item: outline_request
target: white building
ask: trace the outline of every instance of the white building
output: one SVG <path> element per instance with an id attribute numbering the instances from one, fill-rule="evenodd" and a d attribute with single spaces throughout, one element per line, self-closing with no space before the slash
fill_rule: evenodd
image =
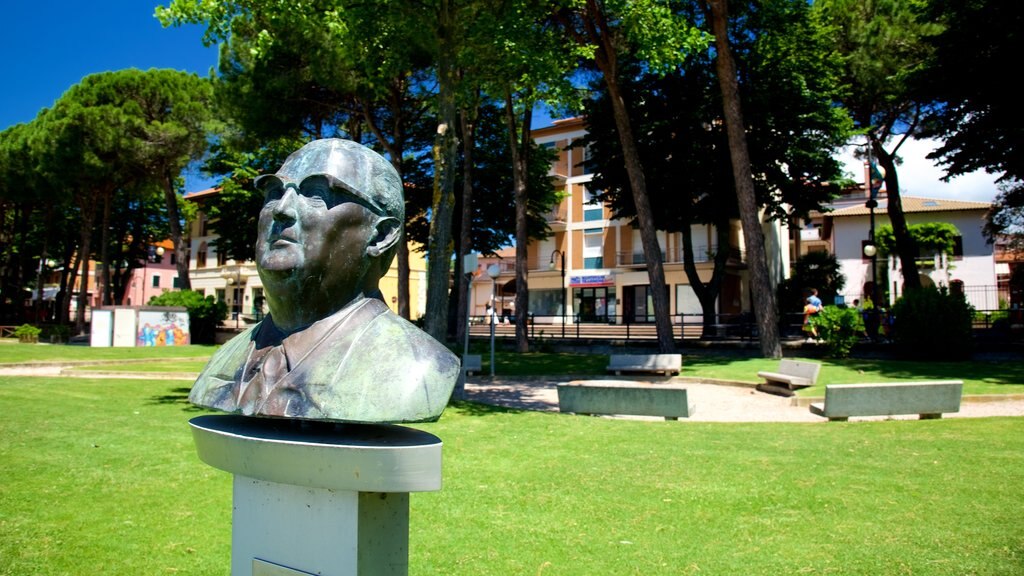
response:
<path id="1" fill-rule="evenodd" d="M 942 254 L 920 254 L 917 261 L 922 284 L 962 288 L 970 303 L 980 310 L 998 308 L 996 269 L 993 247 L 983 234 L 984 219 L 991 203 L 901 196 L 902 207 L 908 225 L 941 222 L 952 224 L 960 233 L 952 258 Z M 860 193 L 837 200 L 828 211 L 816 215 L 800 232 L 796 250 L 802 255 L 815 250 L 826 250 L 836 255 L 846 282 L 843 296 L 848 303 L 869 293 L 872 280 L 872 259 L 864 254 L 864 248 L 869 242 L 872 212 L 866 205 L 866 197 Z M 893 255 L 884 256 L 880 254 L 876 257 L 875 278 L 891 303 L 904 292 L 900 259 Z M 873 210 L 875 230 L 890 223 L 887 213 L 888 199 L 883 190 L 878 199 L 878 206 Z"/>

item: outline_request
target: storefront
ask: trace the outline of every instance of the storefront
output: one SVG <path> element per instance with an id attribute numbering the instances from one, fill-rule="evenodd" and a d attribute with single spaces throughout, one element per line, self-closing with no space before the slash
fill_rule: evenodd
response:
<path id="1" fill-rule="evenodd" d="M 569 277 L 573 295 L 573 309 L 577 311 L 579 322 L 615 322 L 617 311 L 614 281 L 612 275 L 587 275 Z"/>

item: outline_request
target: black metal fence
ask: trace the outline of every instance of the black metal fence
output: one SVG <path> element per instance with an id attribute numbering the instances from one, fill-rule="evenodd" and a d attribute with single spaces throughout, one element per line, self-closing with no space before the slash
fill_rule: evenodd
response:
<path id="1" fill-rule="evenodd" d="M 656 326 L 649 322 L 634 322 L 621 316 L 604 316 L 596 320 L 580 321 L 574 316 L 531 315 L 528 325 L 528 338 L 532 340 L 653 342 L 657 340 Z M 692 340 L 725 341 L 755 341 L 758 337 L 758 326 L 752 313 L 738 314 L 717 314 L 706 328 L 703 314 L 682 314 L 672 316 L 674 338 L 678 341 Z M 999 310 L 981 310 L 975 312 L 973 327 L 979 340 L 992 341 L 1024 341 L 1024 310 Z M 799 313 L 782 314 L 779 322 L 780 336 L 785 339 L 797 339 L 805 336 L 802 330 L 803 316 Z M 515 338 L 514 319 L 495 317 L 494 328 L 495 338 Z M 486 316 L 474 316 L 470 318 L 470 337 L 489 337 L 491 327 Z M 887 324 L 883 318 L 881 325 Z"/>

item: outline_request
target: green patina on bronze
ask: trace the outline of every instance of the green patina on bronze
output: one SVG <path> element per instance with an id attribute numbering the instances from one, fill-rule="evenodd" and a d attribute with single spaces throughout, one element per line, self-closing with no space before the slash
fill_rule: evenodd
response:
<path id="1" fill-rule="evenodd" d="M 271 313 L 261 322 L 228 342 L 214 355 L 195 383 L 189 401 L 201 406 L 248 415 L 345 422 L 376 423 L 435 421 L 444 410 L 459 373 L 459 360 L 449 350 L 414 325 L 391 312 L 383 302 L 378 286 L 396 253 L 404 219 L 404 203 L 401 180 L 391 164 L 370 149 L 348 140 L 329 139 L 313 141 L 291 155 L 276 174 L 258 177 L 257 185 L 266 195 L 259 221 L 255 260 Z"/>

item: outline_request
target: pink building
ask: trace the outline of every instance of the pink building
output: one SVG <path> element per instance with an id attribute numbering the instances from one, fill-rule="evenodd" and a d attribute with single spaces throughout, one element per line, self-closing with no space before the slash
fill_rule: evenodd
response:
<path id="1" fill-rule="evenodd" d="M 179 290 L 179 283 L 175 257 L 171 240 L 166 240 L 150 245 L 149 256 L 143 267 L 134 270 L 123 299 L 122 305 L 137 306 L 147 304 L 152 297 L 157 296 L 171 290 Z"/>

